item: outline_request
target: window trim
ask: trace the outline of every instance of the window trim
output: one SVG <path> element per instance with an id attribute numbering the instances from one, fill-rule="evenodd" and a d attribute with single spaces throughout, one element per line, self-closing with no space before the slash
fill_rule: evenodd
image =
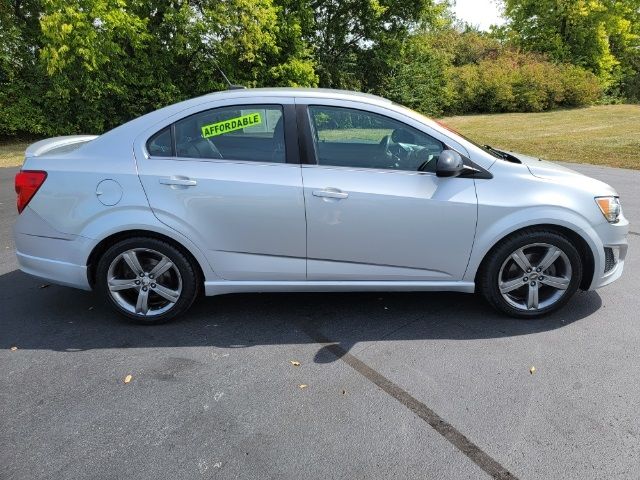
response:
<path id="1" fill-rule="evenodd" d="M 312 135 L 310 120 L 308 112 L 308 107 L 311 105 L 303 104 L 295 104 L 298 129 L 299 141 L 299 151 L 300 163 L 304 165 L 318 165 Z"/>
<path id="2" fill-rule="evenodd" d="M 170 126 L 171 135 L 172 149 L 172 157 L 177 157 L 177 152 L 176 133 L 175 122 L 173 122 Z"/>

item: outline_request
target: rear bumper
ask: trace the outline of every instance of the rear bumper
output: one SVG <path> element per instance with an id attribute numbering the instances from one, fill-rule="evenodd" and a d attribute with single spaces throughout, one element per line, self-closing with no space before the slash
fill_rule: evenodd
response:
<path id="1" fill-rule="evenodd" d="M 88 280 L 86 263 L 88 256 L 96 242 L 88 238 L 76 235 L 65 234 L 54 229 L 28 206 L 18 217 L 14 226 L 14 237 L 19 268 L 24 272 L 43 279 L 48 282 L 87 290 L 91 289 Z"/>
<path id="2" fill-rule="evenodd" d="M 87 273 L 86 259 L 91 247 L 91 240 L 83 237 L 76 237 L 71 240 L 38 236 L 15 232 L 16 254 L 20 270 L 26 273 L 43 279 L 49 282 L 86 290 L 91 290 L 88 280 Z"/>
<path id="3" fill-rule="evenodd" d="M 87 276 L 87 267 L 66 262 L 59 261 L 28 255 L 17 251 L 16 254 L 20 270 L 26 273 L 43 279 L 56 284 L 63 285 L 86 290 L 91 290 Z"/>

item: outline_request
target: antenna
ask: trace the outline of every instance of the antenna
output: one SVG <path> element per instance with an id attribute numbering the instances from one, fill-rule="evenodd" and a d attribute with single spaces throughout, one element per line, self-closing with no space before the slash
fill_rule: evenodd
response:
<path id="1" fill-rule="evenodd" d="M 222 76 L 228 85 L 228 90 L 233 90 L 246 89 L 246 87 L 242 85 L 238 85 L 234 84 L 231 83 L 228 78 L 215 60 L 213 60 L 216 67 L 216 68 Z"/>

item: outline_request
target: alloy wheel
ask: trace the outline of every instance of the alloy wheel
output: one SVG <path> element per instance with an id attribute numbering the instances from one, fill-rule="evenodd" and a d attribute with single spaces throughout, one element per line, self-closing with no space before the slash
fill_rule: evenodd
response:
<path id="1" fill-rule="evenodd" d="M 572 277 L 572 270 L 570 261 L 567 255 L 558 247 L 547 243 L 533 243 L 517 249 L 502 264 L 498 277 L 498 286 L 501 295 L 510 305 L 520 310 L 533 311 L 545 309 L 553 305 L 561 299 L 569 287 Z"/>
<path id="2" fill-rule="evenodd" d="M 180 298 L 182 291 L 182 278 L 178 269 L 169 257 L 155 250 L 146 248 L 133 248 L 125 251 L 116 256 L 109 266 L 107 274 L 107 285 L 111 296 L 118 306 L 128 312 L 145 317 L 160 315 L 171 309 Z"/>

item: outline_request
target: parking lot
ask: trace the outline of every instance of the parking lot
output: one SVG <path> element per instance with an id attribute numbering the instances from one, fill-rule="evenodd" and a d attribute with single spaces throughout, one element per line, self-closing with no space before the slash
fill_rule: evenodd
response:
<path id="1" fill-rule="evenodd" d="M 477 296 L 451 293 L 265 294 L 232 295 L 200 299 L 182 321 L 152 328 L 125 324 L 91 293 L 47 284 L 18 272 L 10 230 L 15 214 L 12 168 L 0 169 L 0 479 L 159 479 L 235 478 L 250 479 L 428 478 L 439 479 L 513 478 L 530 479 L 639 478 L 640 466 L 640 234 L 640 172 L 589 166 L 572 167 L 614 185 L 620 193 L 625 213 L 632 223 L 626 269 L 622 280 L 600 291 L 577 294 L 563 311 L 540 320 L 524 321 L 497 315 Z"/>

